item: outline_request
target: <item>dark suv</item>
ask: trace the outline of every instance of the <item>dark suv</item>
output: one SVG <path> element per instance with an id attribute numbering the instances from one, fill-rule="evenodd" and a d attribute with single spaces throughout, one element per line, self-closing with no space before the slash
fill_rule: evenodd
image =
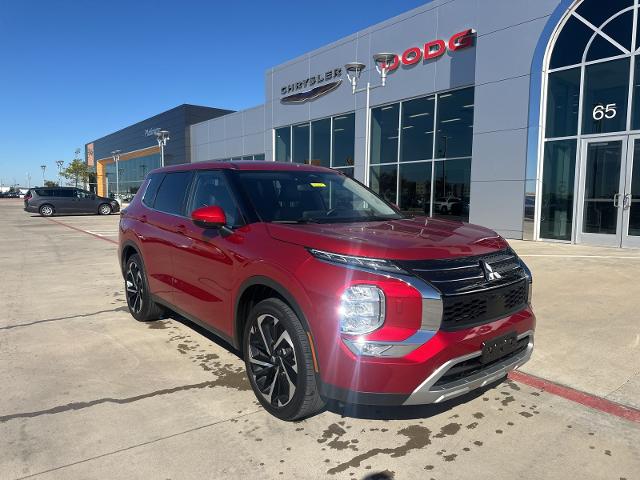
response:
<path id="1" fill-rule="evenodd" d="M 120 209 L 118 202 L 114 200 L 96 195 L 88 191 L 82 189 L 71 187 L 48 187 L 44 188 L 36 188 L 29 190 L 24 199 L 24 210 L 33 213 L 38 213 L 43 216 L 49 217 L 55 214 L 67 214 L 90 213 L 104 215 L 108 215 L 119 211 Z"/>
<path id="2" fill-rule="evenodd" d="M 530 306 L 532 278 L 528 269 L 504 239 L 489 229 L 468 224 L 422 217 L 408 217 L 351 178 L 326 168 L 275 162 L 206 162 L 168 167 L 152 172 L 121 217 L 119 253 L 129 311 L 140 322 L 159 319 L 168 308 L 217 334 L 243 353 L 250 384 L 264 408 L 281 419 L 292 420 L 310 415 L 322 408 L 326 399 L 365 404 L 410 405 L 442 402 L 504 378 L 509 371 L 525 363 L 532 354 L 535 319 Z"/>

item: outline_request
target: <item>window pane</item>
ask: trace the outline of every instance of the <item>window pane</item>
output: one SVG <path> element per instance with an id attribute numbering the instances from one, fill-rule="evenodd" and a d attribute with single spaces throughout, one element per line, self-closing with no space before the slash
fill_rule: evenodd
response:
<path id="1" fill-rule="evenodd" d="M 168 213 L 178 215 L 183 215 L 184 211 L 184 203 L 186 192 L 190 182 L 191 176 L 191 172 L 177 172 L 166 174 L 164 179 L 157 193 L 154 205 L 155 209 Z"/>
<path id="2" fill-rule="evenodd" d="M 452 160 L 436 162 L 435 169 L 434 201 L 433 208 L 434 216 L 452 220 L 468 221 L 469 217 L 470 183 L 471 159 L 457 159 Z"/>
<path id="3" fill-rule="evenodd" d="M 431 186 L 432 170 L 432 162 L 419 163 L 400 165 L 400 208 L 404 211 L 420 215 L 430 215 Z"/>
<path id="4" fill-rule="evenodd" d="M 260 161 L 264 161 L 265 159 L 265 155 L 264 153 L 262 154 L 258 154 L 254 155 L 254 160 Z"/>
<path id="5" fill-rule="evenodd" d="M 585 74 L 583 128 L 583 134 L 604 133 L 626 130 L 627 102 L 629 83 L 629 58 L 586 66 Z"/>
<path id="6" fill-rule="evenodd" d="M 449 158 L 470 156 L 472 152 L 474 106 L 474 87 L 449 93 L 438 95 L 438 111 L 436 143 L 436 158 Z"/>
<path id="7" fill-rule="evenodd" d="M 546 136 L 549 138 L 577 135 L 580 86 L 580 68 L 561 71 L 549 74 L 547 110 Z"/>
<path id="8" fill-rule="evenodd" d="M 331 119 L 325 119 L 312 122 L 311 126 L 312 144 L 311 164 L 313 165 L 329 167 L 330 163 Z"/>
<path id="9" fill-rule="evenodd" d="M 579 20 L 572 16 L 567 22 L 559 35 L 554 47 L 550 63 L 550 68 L 557 68 L 581 63 L 583 54 L 587 44 L 594 31 Z"/>
<path id="10" fill-rule="evenodd" d="M 600 35 L 596 35 L 596 36 L 590 46 L 586 57 L 586 61 L 590 61 L 609 58 L 621 55 L 625 53 L 610 42 L 606 39 Z"/>
<path id="11" fill-rule="evenodd" d="M 576 9 L 576 13 L 583 17 L 598 28 L 609 18 L 618 12 L 633 5 L 634 0 L 611 0 L 607 1 L 599 0 L 586 0 Z"/>
<path id="12" fill-rule="evenodd" d="M 634 74 L 633 100 L 632 109 L 632 129 L 636 130 L 640 128 L 640 57 L 636 57 L 635 63 Z M 637 36 L 640 37 L 640 34 Z M 640 14 L 638 17 L 640 18 Z"/>
<path id="13" fill-rule="evenodd" d="M 395 204 L 397 201 L 396 195 L 397 189 L 397 165 L 387 165 L 385 166 L 377 166 L 371 167 L 370 180 L 371 189 L 387 201 Z"/>
<path id="14" fill-rule="evenodd" d="M 629 215 L 629 222 L 628 235 L 635 236 L 640 236 L 640 140 L 634 140 L 634 154 L 630 196 L 631 194 L 631 201 Z"/>
<path id="15" fill-rule="evenodd" d="M 618 226 L 618 209 L 615 204 L 615 195 L 619 192 L 621 171 L 622 141 L 589 143 L 587 151 L 585 178 L 583 233 L 610 234 L 616 234 Z"/>
<path id="16" fill-rule="evenodd" d="M 145 191 L 142 201 L 145 205 L 152 207 L 154 203 L 156 194 L 161 183 L 164 177 L 164 174 L 155 174 L 151 175 L 149 183 Z"/>
<path id="17" fill-rule="evenodd" d="M 201 172 L 197 174 L 193 196 L 190 207 L 191 211 L 200 208 L 210 206 L 219 206 L 224 210 L 227 221 L 227 225 L 235 226 L 241 223 L 241 217 L 238 208 L 230 190 L 224 174 L 220 172 L 209 171 L 211 172 Z"/>
<path id="18" fill-rule="evenodd" d="M 432 159 L 433 155 L 433 139 L 435 96 L 432 96 L 404 102 L 402 109 L 401 150 L 401 162 Z"/>
<path id="19" fill-rule="evenodd" d="M 543 177 L 541 203 L 540 236 L 548 239 L 571 240 L 571 235 L 573 216 L 573 204 L 576 151 L 576 140 L 571 140 L 546 142 L 544 153 Z"/>
<path id="20" fill-rule="evenodd" d="M 355 113 L 338 116 L 333 118 L 333 167 L 346 166 L 354 166 L 354 160 L 355 125 Z"/>
<path id="21" fill-rule="evenodd" d="M 293 154 L 292 161 L 298 163 L 308 163 L 309 157 L 310 128 L 309 124 L 293 125 Z"/>
<path id="22" fill-rule="evenodd" d="M 371 145 L 370 160 L 372 164 L 397 162 L 398 134 L 399 108 L 399 104 L 395 104 L 373 109 L 371 115 Z"/>
<path id="23" fill-rule="evenodd" d="M 291 162 L 291 138 L 290 127 L 284 127 L 282 128 L 276 129 L 275 137 L 275 151 L 276 161 L 285 162 Z"/>
<path id="24" fill-rule="evenodd" d="M 633 11 L 629 11 L 612 20 L 603 28 L 603 32 L 627 49 L 631 49 L 633 24 Z"/>

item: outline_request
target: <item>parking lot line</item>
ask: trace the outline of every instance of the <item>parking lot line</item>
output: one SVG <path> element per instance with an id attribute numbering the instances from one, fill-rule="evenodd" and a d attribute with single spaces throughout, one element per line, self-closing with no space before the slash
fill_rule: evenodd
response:
<path id="1" fill-rule="evenodd" d="M 105 236 L 103 236 L 91 232 L 65 223 L 51 218 L 47 218 L 47 220 L 66 227 L 76 231 L 81 232 L 94 237 L 95 238 L 103 240 L 117 245 L 118 241 L 112 239 Z"/>
<path id="2" fill-rule="evenodd" d="M 508 375 L 512 380 L 536 388 L 571 401 L 605 413 L 637 423 L 640 423 L 640 410 L 614 402 L 598 396 L 593 395 L 538 377 L 518 371 L 513 371 Z"/>

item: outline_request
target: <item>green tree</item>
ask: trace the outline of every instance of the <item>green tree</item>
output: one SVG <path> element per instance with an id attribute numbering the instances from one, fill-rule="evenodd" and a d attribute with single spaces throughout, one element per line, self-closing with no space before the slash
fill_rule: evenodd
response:
<path id="1" fill-rule="evenodd" d="M 58 185 L 58 183 L 54 181 L 50 180 L 45 180 L 44 185 L 46 187 L 57 187 Z"/>
<path id="2" fill-rule="evenodd" d="M 79 183 L 84 183 L 88 181 L 90 176 L 91 171 L 89 166 L 86 163 L 79 159 L 74 159 L 60 174 L 65 178 L 71 180 L 75 182 L 75 186 L 77 187 Z"/>

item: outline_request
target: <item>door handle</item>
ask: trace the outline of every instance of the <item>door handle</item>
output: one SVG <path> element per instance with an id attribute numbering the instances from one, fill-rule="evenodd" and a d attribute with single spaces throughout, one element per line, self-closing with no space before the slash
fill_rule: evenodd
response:
<path id="1" fill-rule="evenodd" d="M 176 232 L 180 234 L 185 235 L 186 233 L 186 226 L 181 224 L 176 227 Z"/>
<path id="2" fill-rule="evenodd" d="M 623 209 L 630 209 L 632 201 L 632 199 L 631 194 L 626 194 L 624 195 L 623 204 Z"/>
<path id="3" fill-rule="evenodd" d="M 622 193 L 618 193 L 613 196 L 613 204 L 614 208 L 619 208 L 620 206 L 620 198 L 622 197 Z"/>
<path id="4" fill-rule="evenodd" d="M 140 218 L 140 222 L 143 223 L 147 223 L 147 217 L 146 215 L 142 215 Z"/>

